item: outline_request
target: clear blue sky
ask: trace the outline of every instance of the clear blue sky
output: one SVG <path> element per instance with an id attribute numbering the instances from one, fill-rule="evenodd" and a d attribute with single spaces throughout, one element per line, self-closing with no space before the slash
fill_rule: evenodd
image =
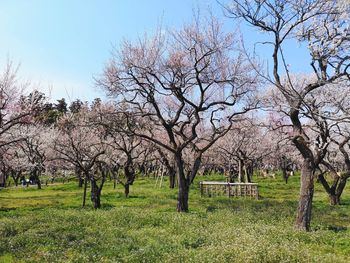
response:
<path id="1" fill-rule="evenodd" d="M 30 80 L 34 86 L 40 86 L 41 90 L 48 94 L 48 90 L 52 88 L 51 95 L 52 100 L 63 97 L 74 99 L 78 97 L 83 100 L 91 100 L 96 97 L 103 97 L 103 93 L 94 88 L 93 76 L 98 74 L 102 71 L 104 63 L 108 60 L 112 46 L 117 45 L 124 38 L 134 38 L 146 31 L 153 32 L 160 23 L 165 27 L 176 28 L 191 20 L 193 9 L 199 8 L 206 9 L 209 5 L 215 14 L 222 16 L 222 10 L 215 0 L 2 0 L 0 4 L 0 66 L 4 65 L 8 59 L 21 64 L 19 74 L 22 80 Z M 244 36 L 250 40 L 255 39 L 255 33 Z M 232 21 L 226 20 L 227 28 L 233 25 Z"/>

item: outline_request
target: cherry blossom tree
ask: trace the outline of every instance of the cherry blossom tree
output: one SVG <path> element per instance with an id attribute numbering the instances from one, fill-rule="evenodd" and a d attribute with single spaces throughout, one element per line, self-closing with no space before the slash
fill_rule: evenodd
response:
<path id="1" fill-rule="evenodd" d="M 141 129 L 137 127 L 127 127 L 134 135 L 155 143 L 172 154 L 176 164 L 178 183 L 178 198 L 177 211 L 182 212 L 188 211 L 188 196 L 190 187 L 200 167 L 202 156 L 217 140 L 228 132 L 234 122 L 257 105 L 253 95 L 257 85 L 257 78 L 251 67 L 237 48 L 237 41 L 232 34 L 224 33 L 220 24 L 214 20 L 202 21 L 198 19 L 192 24 L 184 27 L 180 30 L 164 34 L 160 31 L 154 37 L 141 39 L 137 42 L 133 43 L 126 41 L 114 56 L 106 67 L 102 78 L 97 81 L 99 85 L 118 101 L 128 104 L 130 112 L 124 115 L 127 120 L 131 112 L 135 117 L 143 119 L 146 126 Z M 164 139 L 160 134 L 166 134 Z"/>
<path id="2" fill-rule="evenodd" d="M 14 134 L 14 136 L 22 139 L 16 143 L 18 147 L 23 153 L 27 158 L 27 170 L 29 173 L 31 181 L 36 183 L 39 189 L 41 189 L 41 182 L 40 177 L 43 172 L 45 172 L 45 167 L 47 158 L 47 154 L 52 144 L 52 129 L 50 129 L 34 123 L 31 124 L 23 125 L 18 128 Z"/>
<path id="3" fill-rule="evenodd" d="M 263 157 L 267 157 L 272 153 L 273 149 L 270 145 L 266 143 L 267 131 L 258 121 L 259 121 L 256 117 L 240 122 L 236 123 L 226 135 L 219 140 L 213 149 L 215 158 L 224 160 L 223 166 L 229 175 L 229 181 L 233 181 L 233 177 L 237 177 L 238 182 L 251 182 L 253 174 L 254 168 L 258 168 L 261 162 Z"/>
<path id="4" fill-rule="evenodd" d="M 138 125 L 136 119 L 131 121 L 132 116 L 125 117 L 127 113 L 124 111 L 123 107 L 119 110 L 115 104 L 103 104 L 100 102 L 94 105 L 92 112 L 93 116 L 92 117 L 94 123 L 102 128 L 106 142 L 113 153 L 108 154 L 109 156 L 109 162 L 111 166 L 110 170 L 119 183 L 123 185 L 126 198 L 128 197 L 131 185 L 133 184 L 136 177 L 137 161 L 146 150 L 145 144 L 141 138 L 127 131 L 128 124 L 133 126 Z M 125 182 L 115 175 L 120 169 L 115 169 L 116 167 L 120 168 L 122 167 L 124 172 Z M 127 119 L 129 123 L 126 122 Z"/>
<path id="5" fill-rule="evenodd" d="M 39 106 L 42 98 L 37 96 L 24 96 L 23 93 L 25 88 L 28 88 L 29 84 L 25 83 L 24 84 L 20 83 L 17 77 L 17 70 L 11 62 L 8 62 L 5 69 L 0 76 L 0 147 L 13 143 L 18 139 L 8 136 L 12 131 L 16 127 L 31 120 L 34 113 L 41 109 L 37 106 Z M 15 141 L 10 140 L 10 138 L 14 139 Z"/>
<path id="6" fill-rule="evenodd" d="M 162 148 L 157 145 L 153 146 L 155 147 L 157 154 L 163 166 L 165 166 L 166 170 L 166 173 L 169 177 L 169 186 L 171 189 L 175 188 L 176 184 L 176 170 L 175 161 L 171 152 L 167 151 L 167 150 Z"/>
<path id="7" fill-rule="evenodd" d="M 234 0 L 225 7 L 228 16 L 242 20 L 265 34 L 269 39 L 263 42 L 272 45 L 272 72 L 262 72 L 260 68 L 256 70 L 282 94 L 288 105 L 287 113 L 293 128 L 292 140 L 304 160 L 301 169 L 301 182 L 299 203 L 295 225 L 297 229 L 309 231 L 310 227 L 312 202 L 314 189 L 314 174 L 323 156 L 322 151 L 315 155 L 310 144 L 310 138 L 306 133 L 302 118 L 302 109 L 305 105 L 305 101 L 311 92 L 315 92 L 320 88 L 328 84 L 336 82 L 344 78 L 349 78 L 350 61 L 349 50 L 350 42 L 349 19 L 350 9 L 348 1 L 338 1 L 316 0 L 309 1 L 299 0 L 278 0 L 248 1 Z M 302 85 L 298 82 L 293 81 L 291 69 L 284 52 L 285 44 L 292 39 L 297 40 L 301 45 L 305 43 L 309 51 L 311 69 L 314 74 L 313 78 L 304 79 Z"/>
<path id="8" fill-rule="evenodd" d="M 324 157 L 320 162 L 318 169 L 318 179 L 322 184 L 330 199 L 331 204 L 335 205 L 340 203 L 340 198 L 350 174 L 349 171 L 350 165 L 349 155 L 349 150 L 348 146 L 350 138 L 349 134 L 350 116 L 350 105 L 346 97 L 349 92 L 349 81 L 342 82 L 320 88 L 316 93 L 311 93 L 308 103 L 307 112 L 307 116 L 316 123 L 308 128 L 313 131 L 316 150 L 323 153 Z M 327 181 L 324 174 L 330 172 L 331 182 Z"/>
<path id="9" fill-rule="evenodd" d="M 83 207 L 85 205 L 87 186 L 89 181 L 91 184 L 91 198 L 94 208 L 100 208 L 101 205 L 100 200 L 102 189 L 106 179 L 106 174 L 104 173 L 98 174 L 96 164 L 103 162 L 102 157 L 106 152 L 106 146 L 103 142 L 103 138 L 101 138 L 102 131 L 97 127 L 91 123 L 91 119 L 89 119 L 89 109 L 82 109 L 78 114 L 68 114 L 62 117 L 58 122 L 56 137 L 54 143 L 54 148 L 58 155 L 57 158 L 72 164 L 74 167 L 78 167 L 83 174 L 84 178 Z M 99 180 L 101 184 L 97 184 Z"/>

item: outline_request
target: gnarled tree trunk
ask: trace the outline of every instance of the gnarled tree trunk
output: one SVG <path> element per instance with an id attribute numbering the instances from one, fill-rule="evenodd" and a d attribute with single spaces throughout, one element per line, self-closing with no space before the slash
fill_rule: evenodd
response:
<path id="1" fill-rule="evenodd" d="M 89 178 L 89 174 L 87 173 L 85 173 L 84 180 L 84 185 L 83 196 L 83 200 L 82 207 L 85 207 L 86 203 L 86 200 L 87 186 Z"/>
<path id="2" fill-rule="evenodd" d="M 79 188 L 82 188 L 84 183 L 84 180 L 80 175 L 78 179 L 79 180 L 78 185 Z"/>
<path id="3" fill-rule="evenodd" d="M 324 161 L 322 164 L 323 164 L 328 168 L 330 172 L 333 177 L 333 181 L 331 186 L 327 181 L 324 176 L 325 172 L 322 173 L 318 175 L 318 181 L 320 182 L 327 193 L 329 197 L 330 204 L 333 205 L 339 205 L 340 203 L 340 198 L 346 185 L 348 177 L 349 177 L 348 173 L 342 175 L 338 175 L 338 174 L 334 168 L 328 163 Z"/>
<path id="4" fill-rule="evenodd" d="M 38 189 L 42 189 L 41 184 L 41 182 L 38 176 L 37 181 L 37 183 Z"/>
<path id="5" fill-rule="evenodd" d="M 176 153 L 178 154 L 175 154 L 175 158 L 178 172 L 178 196 L 177 211 L 180 212 L 188 212 L 188 207 L 189 187 L 189 181 L 185 174 L 183 162 L 182 157 L 180 153 Z"/>
<path id="6" fill-rule="evenodd" d="M 300 193 L 299 204 L 297 212 L 297 216 L 296 220 L 295 227 L 300 230 L 309 231 L 310 229 L 311 215 L 312 207 L 312 203 L 314 191 L 314 179 L 313 175 L 314 173 L 314 169 L 313 164 L 311 160 L 305 159 L 302 166 L 301 175 L 301 182 Z"/>
<path id="7" fill-rule="evenodd" d="M 41 184 L 40 177 L 39 179 L 39 174 L 40 172 L 38 168 L 34 168 L 31 173 L 31 178 L 35 180 L 35 182 L 37 185 L 38 189 L 42 189 Z"/>
<path id="8" fill-rule="evenodd" d="M 179 180 L 178 192 L 178 196 L 177 211 L 180 212 L 188 212 L 188 205 L 189 189 L 189 185 L 188 181 L 184 178 L 180 178 L 179 176 L 178 182 Z"/>
<path id="9" fill-rule="evenodd" d="M 327 192 L 329 196 L 330 204 L 333 205 L 340 205 L 341 196 L 346 185 L 347 179 L 347 177 L 340 177 L 333 185 L 330 189 L 330 191 L 327 191 Z"/>
<path id="10" fill-rule="evenodd" d="M 91 200 L 93 203 L 93 207 L 96 209 L 100 208 L 101 206 L 100 200 L 101 190 L 98 186 L 96 181 L 94 177 L 95 176 L 92 176 L 91 181 Z"/>
<path id="11" fill-rule="evenodd" d="M 124 185 L 124 192 L 126 197 L 130 196 L 129 195 L 130 187 L 130 185 L 132 185 L 135 179 L 135 175 L 136 176 L 134 168 L 132 166 L 132 161 L 129 162 L 131 163 L 129 163 L 124 167 L 124 171 L 126 179 L 126 183 Z"/>
<path id="12" fill-rule="evenodd" d="M 22 171 L 12 171 L 11 174 L 12 177 L 16 187 L 18 186 L 18 182 L 20 177 L 21 177 Z"/>
<path id="13" fill-rule="evenodd" d="M 129 195 L 130 184 L 129 183 L 125 183 L 127 184 L 124 184 L 124 191 L 125 197 L 128 197 Z"/>
<path id="14" fill-rule="evenodd" d="M 170 169 L 172 170 L 168 170 L 169 174 L 169 187 L 172 189 L 174 189 L 176 184 L 176 170 L 174 169 Z"/>

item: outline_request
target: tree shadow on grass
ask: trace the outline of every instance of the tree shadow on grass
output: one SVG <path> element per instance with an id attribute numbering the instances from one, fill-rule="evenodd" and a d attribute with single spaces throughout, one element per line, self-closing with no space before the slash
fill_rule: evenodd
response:
<path id="1" fill-rule="evenodd" d="M 102 204 L 100 209 L 105 210 L 110 210 L 116 207 L 116 205 L 105 203 L 107 204 Z"/>
<path id="2" fill-rule="evenodd" d="M 147 197 L 143 196 L 136 196 L 130 195 L 132 196 L 128 196 L 127 198 L 132 199 L 144 199 Z"/>
<path id="3" fill-rule="evenodd" d="M 344 199 L 346 200 L 341 200 L 340 203 L 339 207 L 340 206 L 350 206 L 350 199 Z"/>
<path id="4" fill-rule="evenodd" d="M 208 207 L 207 205 L 206 212 L 213 212 L 217 210 L 219 208 L 213 205 L 209 205 Z"/>
<path id="5" fill-rule="evenodd" d="M 341 232 L 347 231 L 348 229 L 347 227 L 341 226 L 328 226 L 327 229 L 336 233 Z"/>
<path id="6" fill-rule="evenodd" d="M 124 194 L 118 193 L 116 194 L 112 194 L 112 196 L 117 198 L 117 199 L 121 198 L 122 199 L 146 199 L 146 196 L 138 195 L 140 196 L 136 195 L 129 195 L 127 198 Z M 109 194 L 108 196 L 110 197 Z"/>
<path id="7" fill-rule="evenodd" d="M 322 225 L 313 226 L 311 231 L 314 232 L 327 230 L 336 233 L 346 232 L 348 229 L 349 228 L 344 226 L 338 225 L 324 225 L 320 224 Z"/>
<path id="8" fill-rule="evenodd" d="M 14 207 L 8 208 L 1 208 L 0 206 L 0 212 L 7 212 L 12 211 L 18 209 Z"/>

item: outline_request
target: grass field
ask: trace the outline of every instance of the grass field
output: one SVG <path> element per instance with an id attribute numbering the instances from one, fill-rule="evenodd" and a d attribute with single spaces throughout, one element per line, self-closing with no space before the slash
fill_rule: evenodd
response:
<path id="1" fill-rule="evenodd" d="M 0 190 L 0 262 L 319 262 L 350 262 L 350 191 L 346 188 L 343 198 L 343 205 L 333 207 L 328 204 L 327 197 L 320 185 L 316 183 L 312 225 L 312 231 L 308 233 L 293 230 L 299 187 L 299 177 L 292 177 L 287 185 L 280 178 L 272 179 L 253 179 L 259 183 L 260 200 L 254 200 L 219 197 L 211 198 L 200 197 L 198 184 L 200 180 L 224 179 L 219 176 L 215 177 L 198 177 L 190 192 L 190 212 L 183 214 L 175 213 L 176 201 L 176 190 L 169 190 L 166 183 L 162 188 L 155 187 L 155 180 L 139 178 L 131 188 L 130 197 L 125 199 L 121 185 L 114 189 L 111 183 L 106 184 L 102 194 L 102 210 L 93 210 L 89 199 L 87 208 L 81 208 L 82 191 L 75 182 L 45 186 L 40 191 L 34 187 L 24 188 L 20 187 Z"/>

